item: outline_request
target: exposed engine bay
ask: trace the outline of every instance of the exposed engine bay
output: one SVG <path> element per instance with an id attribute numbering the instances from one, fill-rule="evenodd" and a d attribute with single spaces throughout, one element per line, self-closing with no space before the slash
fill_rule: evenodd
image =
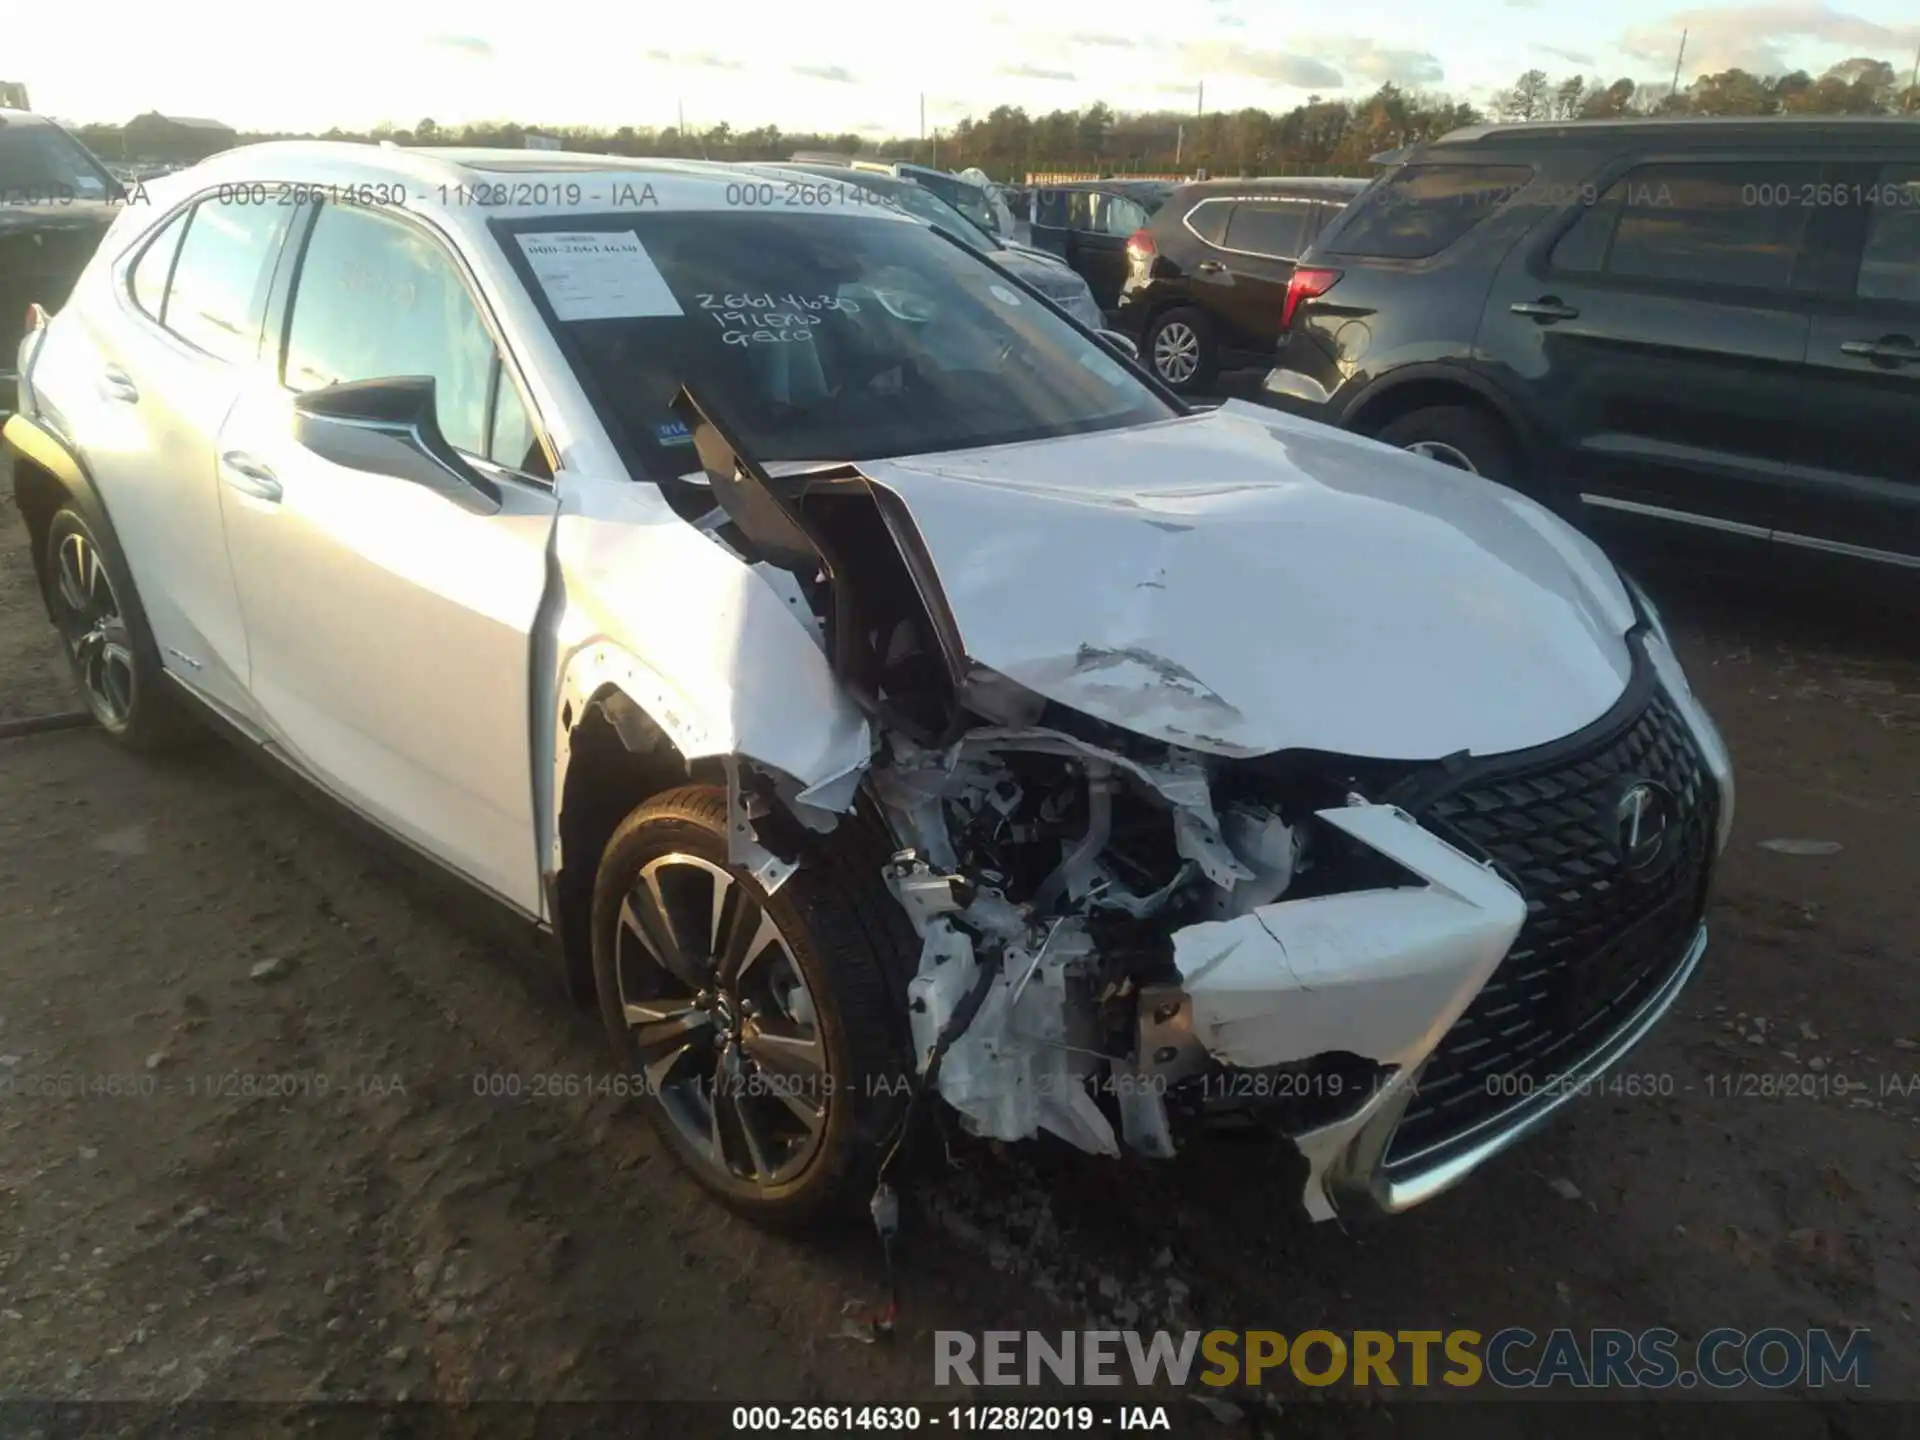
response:
<path id="1" fill-rule="evenodd" d="M 710 489 L 689 498 L 687 516 L 757 569 L 803 620 L 870 721 L 876 740 L 869 765 L 798 793 L 769 776 L 778 802 L 814 832 L 830 831 L 863 793 L 877 802 L 900 848 L 883 876 L 921 938 L 919 965 L 906 997 L 919 1076 L 978 1134 L 1009 1142 L 1048 1133 L 1091 1153 L 1170 1156 L 1197 1123 L 1262 1123 L 1293 1137 L 1317 1167 L 1305 1200 L 1318 1219 L 1333 1214 L 1318 1172 L 1338 1160 L 1313 1138 L 1373 1105 L 1418 1066 L 1510 948 L 1527 911 L 1509 882 L 1369 794 L 1416 769 L 1315 754 L 1244 758 L 1167 743 L 1065 708 L 969 660 L 911 528 L 892 496 L 851 465 L 773 477 L 741 455 L 721 426 L 684 392 L 677 408 L 696 444 Z M 751 825 L 771 802 L 735 781 L 741 861 L 768 861 Z M 1179 690 L 1184 714 L 1194 698 L 1177 667 L 1142 656 L 1123 669 L 1131 684 Z"/>

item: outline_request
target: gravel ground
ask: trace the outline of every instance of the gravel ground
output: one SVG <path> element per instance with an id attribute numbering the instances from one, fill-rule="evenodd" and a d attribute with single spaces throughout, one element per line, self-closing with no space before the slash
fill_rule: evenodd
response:
<path id="1" fill-rule="evenodd" d="M 1670 1093 L 1580 1100 L 1547 1132 L 1424 1209 L 1392 1221 L 1313 1227 L 1298 1215 L 1281 1155 L 1243 1145 L 1200 1145 L 1166 1168 L 970 1146 L 908 1205 L 900 1333 L 866 1344 L 845 1313 L 885 1294 L 877 1246 L 857 1230 L 803 1243 L 757 1234 L 701 1199 L 630 1110 L 608 1100 L 483 1098 L 487 1076 L 591 1073 L 606 1064 L 596 1020 L 566 1010 L 545 972 L 237 753 L 217 745 L 166 763 L 136 761 L 85 730 L 0 739 L 0 1064 L 10 1076 L 114 1076 L 123 1092 L 0 1100 L 0 1398 L 298 1402 L 263 1415 L 295 1427 L 306 1403 L 333 1398 L 929 1401 L 933 1329 L 1196 1326 L 1277 1329 L 1577 1327 L 1869 1327 L 1876 1396 L 1919 1401 L 1920 1195 L 1920 665 L 1904 635 L 1670 581 L 1656 586 L 1697 684 L 1727 732 L 1739 766 L 1740 811 L 1702 976 L 1625 1068 Z M 0 498 L 0 720 L 72 708 L 7 497 Z M 1864 1435 L 1915 1413 L 1794 1395 L 1749 1412 L 1673 1406 L 1631 1428 L 1694 1428 L 1759 1413 L 1767 1434 Z M 1288 1434 L 1408 1434 L 1452 1407 L 1281 1391 Z M 1277 1433 L 1269 1406 L 1225 1423 L 1174 1397 L 1173 1414 L 1214 1434 Z M 1618 1432 L 1620 1407 L 1567 1408 L 1542 1433 Z M 292 1096 L 256 1096 L 228 1077 L 283 1075 Z M 1762 847 L 1773 839 L 1837 841 L 1839 851 L 1809 856 Z M 1535 1406 L 1472 1410 L 1487 1435 Z"/>

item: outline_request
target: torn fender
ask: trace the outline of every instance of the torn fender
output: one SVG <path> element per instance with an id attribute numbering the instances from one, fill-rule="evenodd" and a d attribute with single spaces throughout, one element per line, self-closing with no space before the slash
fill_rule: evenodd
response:
<path id="1" fill-rule="evenodd" d="M 1174 932 L 1174 960 L 1191 1001 L 1195 1037 L 1222 1064 L 1249 1069 L 1288 1063 L 1331 1052 L 1347 1052 L 1408 1070 L 1426 1057 L 1485 983 L 1515 939 L 1527 915 L 1525 900 L 1510 884 L 1390 806 L 1358 805 L 1318 812 L 1319 818 L 1410 869 L 1427 885 L 1280 901 L 1230 920 L 1197 923 Z"/>
<path id="2" fill-rule="evenodd" d="M 556 634 L 560 703 L 579 706 L 605 685 L 621 689 L 655 721 L 688 760 L 736 754 L 839 800 L 831 783 L 864 768 L 872 752 L 868 722 L 845 693 L 803 620 L 753 568 L 665 509 L 633 506 L 635 512 L 612 515 L 562 514 L 555 530 L 562 591 Z"/>

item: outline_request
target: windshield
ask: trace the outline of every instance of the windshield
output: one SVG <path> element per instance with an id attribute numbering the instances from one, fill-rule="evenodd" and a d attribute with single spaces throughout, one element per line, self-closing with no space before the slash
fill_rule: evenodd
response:
<path id="1" fill-rule="evenodd" d="M 112 195 L 112 183 L 83 147 L 61 130 L 51 125 L 9 125 L 0 126 L 0 203 L 23 204 L 67 203 L 77 199 L 105 200 Z"/>
<path id="2" fill-rule="evenodd" d="M 536 296 L 546 301 L 585 388 L 652 475 L 678 476 L 699 468 L 668 407 L 684 384 L 733 429 L 758 461 L 846 461 L 970 448 L 1062 436 L 1167 419 L 1176 412 L 1106 350 L 973 255 L 924 227 L 884 215 L 683 212 L 499 222 L 505 248 Z"/>

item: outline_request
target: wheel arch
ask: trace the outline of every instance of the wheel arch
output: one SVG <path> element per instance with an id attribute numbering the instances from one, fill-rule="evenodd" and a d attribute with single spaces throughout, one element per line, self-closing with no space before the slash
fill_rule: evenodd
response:
<path id="1" fill-rule="evenodd" d="M 15 503 L 29 532 L 31 559 L 44 602 L 47 584 L 45 542 L 54 514 L 69 505 L 78 510 L 92 528 L 124 555 L 104 502 L 88 468 L 76 449 L 49 427 L 25 415 L 15 413 L 4 425 L 4 443 L 13 453 L 12 484 Z"/>
<path id="2" fill-rule="evenodd" d="M 1516 403 L 1495 384 L 1476 374 L 1452 364 L 1409 365 L 1367 387 L 1342 413 L 1341 425 L 1371 438 L 1396 419 L 1418 410 L 1438 406 L 1458 406 L 1477 410 L 1499 421 L 1511 436 L 1520 460 L 1531 471 L 1539 458 L 1540 436 Z"/>

